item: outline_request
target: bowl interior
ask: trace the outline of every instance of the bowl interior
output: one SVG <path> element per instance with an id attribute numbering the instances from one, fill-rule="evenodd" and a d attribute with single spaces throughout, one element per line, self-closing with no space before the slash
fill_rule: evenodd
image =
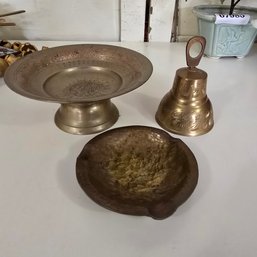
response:
<path id="1" fill-rule="evenodd" d="M 83 189 L 95 200 L 99 203 L 103 205 L 110 200 L 112 201 L 111 205 L 121 206 L 123 205 L 132 206 L 144 206 L 148 208 L 161 202 L 173 200 L 179 196 L 180 192 L 185 191 L 184 188 L 191 184 L 189 182 L 192 173 L 197 173 L 197 164 L 191 152 L 184 144 L 181 140 L 172 138 L 165 132 L 161 130 L 147 127 L 134 126 L 116 129 L 104 133 L 90 141 L 83 150 L 78 159 L 77 174 L 78 180 Z M 89 189 L 94 186 L 94 193 Z"/>
<path id="2" fill-rule="evenodd" d="M 6 84 L 14 91 L 25 96 L 35 99 L 65 103 L 84 102 L 89 102 L 112 98 L 130 91 L 142 85 L 150 76 L 152 72 L 152 64 L 144 55 L 129 49 L 121 47 L 108 45 L 85 44 L 81 45 L 70 45 L 51 48 L 31 54 L 14 63 L 8 70 L 5 75 Z"/>

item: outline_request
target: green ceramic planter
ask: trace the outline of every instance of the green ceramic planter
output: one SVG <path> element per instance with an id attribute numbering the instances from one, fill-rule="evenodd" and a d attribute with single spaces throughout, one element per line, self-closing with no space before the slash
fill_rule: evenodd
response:
<path id="1" fill-rule="evenodd" d="M 198 26 L 200 35 L 205 37 L 207 42 L 205 50 L 205 55 L 215 58 L 226 57 L 236 57 L 241 58 L 246 56 L 249 52 L 255 40 L 257 33 L 257 29 L 252 24 L 253 21 L 257 19 L 257 8 L 239 7 L 235 9 L 234 14 L 249 14 L 251 18 L 248 24 L 244 25 L 222 24 L 215 24 L 215 14 L 228 14 L 229 10 L 229 6 L 208 5 L 201 5 L 193 7 L 193 12 L 197 15 L 198 19 Z"/>

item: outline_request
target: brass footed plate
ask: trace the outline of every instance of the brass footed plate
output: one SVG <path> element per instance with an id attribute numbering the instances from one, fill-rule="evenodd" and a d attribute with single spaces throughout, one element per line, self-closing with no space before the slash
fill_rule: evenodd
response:
<path id="1" fill-rule="evenodd" d="M 113 211 L 125 214 L 150 216 L 155 219 L 164 219 L 174 213 L 178 206 L 185 202 L 195 189 L 198 179 L 198 168 L 196 160 L 193 154 L 187 146 L 179 139 L 174 138 L 164 131 L 156 128 L 143 126 L 130 126 L 110 130 L 97 136 L 87 143 L 77 159 L 76 168 L 77 179 L 80 185 L 87 195 L 97 203 L 102 206 Z"/>
<path id="2" fill-rule="evenodd" d="M 151 76 L 152 70 L 152 64 L 145 56 L 135 51 L 125 48 L 116 46 L 95 44 L 81 44 L 55 47 L 33 53 L 17 61 L 8 68 L 4 77 L 6 83 L 13 91 L 24 96 L 38 100 L 62 103 L 61 106 L 57 112 L 55 118 L 56 125 L 63 130 L 70 133 L 79 134 L 86 134 L 98 132 L 108 128 L 115 123 L 119 116 L 118 111 L 114 104 L 109 99 L 130 92 L 143 84 Z"/>

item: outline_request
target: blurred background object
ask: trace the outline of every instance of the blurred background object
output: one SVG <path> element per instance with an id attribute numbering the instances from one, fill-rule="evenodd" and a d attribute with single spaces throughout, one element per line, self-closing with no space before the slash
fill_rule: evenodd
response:
<path id="1" fill-rule="evenodd" d="M 5 71 L 8 67 L 10 65 L 14 62 L 22 57 L 23 57 L 38 50 L 35 46 L 28 42 L 23 43 L 16 41 L 12 43 L 6 40 L 1 40 L 0 43 L 0 77 L 4 76 Z M 44 46 L 43 45 L 42 50 L 46 48 L 48 48 Z"/>
<path id="2" fill-rule="evenodd" d="M 197 5 L 206 4 L 221 4 L 220 0 L 124 0 L 78 0 L 74 1 L 62 0 L 57 0 L 53 1 L 47 0 L 42 1 L 30 0 L 23 1 L 17 0 L 2 0 L 0 4 L 1 13 L 8 13 L 18 9 L 25 9 L 27 14 L 15 15 L 8 21 L 16 24 L 16 26 L 2 26 L 0 30 L 0 39 L 17 40 L 24 40 L 28 41 L 39 40 L 49 41 L 58 40 L 97 42 L 101 41 L 106 42 L 131 41 L 144 41 L 144 32 L 147 28 L 149 35 L 145 35 L 150 41 L 170 42 L 172 33 L 172 24 L 174 24 L 172 41 L 187 41 L 192 36 L 198 34 L 197 19 L 193 13 L 192 8 Z M 253 7 L 257 7 L 257 0 L 243 0 L 239 4 Z M 224 0 L 224 5 L 229 4 L 230 0 Z M 175 20 L 175 25 L 173 19 L 174 15 L 178 17 Z M 174 32 L 176 32 L 176 39 L 174 40 Z"/>

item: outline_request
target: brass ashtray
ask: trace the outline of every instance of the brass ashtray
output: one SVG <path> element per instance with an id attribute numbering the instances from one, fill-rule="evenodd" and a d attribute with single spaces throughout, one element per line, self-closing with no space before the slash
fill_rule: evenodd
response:
<path id="1" fill-rule="evenodd" d="M 155 219 L 164 219 L 174 213 L 178 206 L 187 200 L 194 190 L 197 184 L 198 178 L 198 168 L 196 160 L 190 149 L 179 139 L 174 138 L 164 131 L 156 128 L 143 126 L 130 126 L 110 130 L 95 137 L 87 143 L 77 159 L 76 168 L 77 179 L 81 187 L 90 198 L 100 205 L 113 211 L 125 214 L 150 216 Z"/>
<path id="2" fill-rule="evenodd" d="M 60 46 L 32 53 L 22 58 L 11 65 L 7 70 L 4 77 L 6 83 L 13 91 L 24 96 L 38 100 L 62 103 L 55 116 L 55 123 L 61 129 L 67 132 L 75 134 L 87 134 L 94 133 L 105 130 L 114 124 L 117 120 L 119 115 L 118 110 L 115 105 L 111 102 L 111 98 L 130 92 L 143 84 L 151 76 L 152 70 L 152 64 L 145 56 L 135 51 L 121 47 L 108 45 L 88 44 Z"/>

